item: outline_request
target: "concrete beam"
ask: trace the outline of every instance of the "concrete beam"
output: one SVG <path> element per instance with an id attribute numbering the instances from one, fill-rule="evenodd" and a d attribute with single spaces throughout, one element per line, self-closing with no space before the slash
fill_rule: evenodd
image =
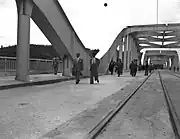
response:
<path id="1" fill-rule="evenodd" d="M 130 33 L 136 32 L 149 31 L 154 31 L 152 32 L 159 31 L 167 31 L 180 30 L 180 24 L 173 24 L 175 25 L 171 24 L 166 25 L 164 24 L 157 24 L 159 25 L 155 24 L 157 25 L 153 24 L 155 25 L 147 25 L 133 26 L 128 26 L 128 27 L 130 31 Z"/>
<path id="2" fill-rule="evenodd" d="M 145 37 L 154 36 L 162 36 L 163 34 L 158 32 L 150 31 L 144 31 L 140 32 L 136 32 L 132 33 L 135 38 Z"/>
<path id="3" fill-rule="evenodd" d="M 165 36 L 180 36 L 180 30 L 172 30 L 174 31 L 165 33 Z"/>
<path id="4" fill-rule="evenodd" d="M 165 38 L 164 39 L 165 42 L 170 41 L 176 41 L 180 40 L 180 36 L 175 36 L 177 37 Z"/>
<path id="5" fill-rule="evenodd" d="M 152 47 L 150 48 L 161 48 L 162 46 L 163 45 L 154 44 L 156 43 L 151 43 L 145 40 L 142 40 L 137 42 L 139 44 L 146 44 L 150 46 Z M 145 45 L 144 47 L 146 47 Z"/>

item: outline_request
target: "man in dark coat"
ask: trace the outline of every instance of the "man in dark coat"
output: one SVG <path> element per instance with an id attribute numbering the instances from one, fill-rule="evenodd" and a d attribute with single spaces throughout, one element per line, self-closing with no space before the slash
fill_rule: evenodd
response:
<path id="1" fill-rule="evenodd" d="M 175 65 L 173 68 L 173 69 L 175 73 L 176 68 Z"/>
<path id="2" fill-rule="evenodd" d="M 75 74 L 76 79 L 76 83 L 77 85 L 80 81 L 80 78 L 81 72 L 83 69 L 83 59 L 80 58 L 80 53 L 77 53 L 76 56 L 77 58 L 74 60 L 73 67 Z"/>
<path id="3" fill-rule="evenodd" d="M 124 65 L 122 61 L 121 62 L 121 66 L 120 75 L 124 74 L 123 73 L 123 67 Z"/>
<path id="4" fill-rule="evenodd" d="M 118 77 L 120 77 L 120 75 L 122 75 L 123 66 L 123 62 L 122 64 L 121 59 L 118 59 L 116 64 Z"/>
<path id="5" fill-rule="evenodd" d="M 131 63 L 129 67 L 130 71 L 130 75 L 133 77 L 135 77 L 137 72 L 137 64 L 135 58 Z"/>
<path id="6" fill-rule="evenodd" d="M 149 70 L 150 74 L 153 69 L 153 66 L 151 62 L 150 61 Z"/>
<path id="7" fill-rule="evenodd" d="M 138 65 L 137 66 L 138 60 L 136 59 L 134 59 L 134 67 L 133 71 L 134 69 L 133 76 L 135 77 L 137 73 Z"/>
<path id="8" fill-rule="evenodd" d="M 130 65 L 129 66 L 130 71 L 130 75 L 133 76 L 133 73 L 134 61 L 131 61 Z"/>
<path id="9" fill-rule="evenodd" d="M 113 74 L 114 68 L 115 64 L 116 63 L 112 60 L 109 65 L 109 70 L 111 73 L 112 76 Z"/>
<path id="10" fill-rule="evenodd" d="M 148 61 L 146 60 L 144 68 L 145 68 L 145 76 L 148 76 L 148 70 L 149 68 Z"/>
<path id="11" fill-rule="evenodd" d="M 96 58 L 95 59 L 95 55 L 96 54 L 92 53 L 90 61 L 90 84 L 94 84 L 94 77 L 96 82 L 97 80 L 97 83 L 99 83 L 98 74 L 98 70 L 100 62 L 100 60 Z"/>

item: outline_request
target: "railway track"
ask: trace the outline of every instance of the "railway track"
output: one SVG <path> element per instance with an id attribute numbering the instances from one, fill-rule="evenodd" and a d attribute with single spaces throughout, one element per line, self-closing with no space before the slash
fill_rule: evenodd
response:
<path id="1" fill-rule="evenodd" d="M 180 139 L 180 120 L 173 105 L 172 101 L 166 86 L 164 82 L 163 81 L 160 71 L 158 71 L 159 76 L 161 84 L 164 94 L 166 101 L 166 103 L 167 105 L 170 118 L 170 119 L 173 129 L 175 135 L 175 139 Z M 170 74 L 178 78 L 180 78 L 180 75 L 174 74 L 176 73 L 169 72 Z"/>
<path id="2" fill-rule="evenodd" d="M 103 117 L 102 118 L 91 130 L 87 133 L 83 139 L 94 139 L 98 137 L 99 134 L 100 136 L 101 131 L 106 127 L 108 123 L 110 123 L 112 119 L 116 116 L 127 103 L 136 93 L 146 82 L 153 73 L 152 71 L 152 73 L 148 75 L 142 83 L 132 92 L 122 101 L 119 102 L 115 108 L 110 111 Z"/>

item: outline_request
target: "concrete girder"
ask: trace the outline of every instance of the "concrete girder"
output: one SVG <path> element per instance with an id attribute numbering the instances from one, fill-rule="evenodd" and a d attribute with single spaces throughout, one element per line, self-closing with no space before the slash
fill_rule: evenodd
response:
<path id="1" fill-rule="evenodd" d="M 153 42 L 162 42 L 164 40 L 160 38 L 150 37 L 152 36 L 148 36 L 144 37 L 141 37 L 145 39 L 144 40 L 146 39 L 146 41 Z M 138 38 L 135 40 L 140 41 L 142 40 Z"/>
<path id="2" fill-rule="evenodd" d="M 165 33 L 165 36 L 180 36 L 180 30 L 175 30 L 177 31 L 168 32 L 170 33 Z"/>
<path id="3" fill-rule="evenodd" d="M 154 31 L 152 32 L 161 31 L 169 31 L 176 30 L 180 30 L 180 24 L 167 24 L 169 25 L 161 24 L 156 25 L 158 24 L 154 25 L 147 25 L 133 26 L 128 26 L 128 28 L 130 31 L 130 33 L 137 32 L 148 31 L 152 31 L 150 32 Z"/>
<path id="4" fill-rule="evenodd" d="M 165 38 L 164 39 L 165 42 L 170 41 L 175 41 L 180 40 L 180 36 L 175 36 L 177 37 Z"/>
<path id="5" fill-rule="evenodd" d="M 141 44 L 146 44 L 151 46 L 152 49 L 153 47 L 156 48 L 161 48 L 162 46 L 162 45 L 151 43 L 145 40 L 140 40 L 136 43 Z M 145 45 L 145 47 L 146 47 L 146 46 Z"/>
<path id="6" fill-rule="evenodd" d="M 147 37 L 154 36 L 162 36 L 163 34 L 158 32 L 150 31 L 144 31 L 140 32 L 136 32 L 132 33 L 135 38 Z"/>
<path id="7" fill-rule="evenodd" d="M 164 45 L 165 48 L 172 48 L 177 47 L 175 48 L 180 47 L 180 42 L 175 42 L 177 43 L 173 43 Z"/>
<path id="8" fill-rule="evenodd" d="M 165 54 L 152 53 L 147 53 L 144 55 L 149 56 L 175 56 L 172 54 L 167 54 L 169 53 Z"/>

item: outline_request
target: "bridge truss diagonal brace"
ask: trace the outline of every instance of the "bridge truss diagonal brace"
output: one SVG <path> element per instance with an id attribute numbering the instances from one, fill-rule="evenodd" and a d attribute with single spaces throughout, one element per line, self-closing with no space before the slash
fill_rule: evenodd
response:
<path id="1" fill-rule="evenodd" d="M 106 53 L 101 59 L 100 65 L 99 68 L 99 72 L 102 73 L 107 73 L 108 72 L 109 64 L 112 59 L 117 51 L 118 44 L 120 46 L 124 45 L 123 44 L 123 41 L 122 36 L 118 36 L 115 40 L 110 48 Z"/>
<path id="2" fill-rule="evenodd" d="M 15 80 L 24 81 L 29 81 L 29 64 L 30 46 L 30 15 L 32 11 L 33 7 L 33 3 L 32 2 L 28 0 L 23 0 L 25 1 L 15 1 L 17 2 L 18 14 L 18 22 L 17 39 L 17 45 L 16 64 L 16 75 Z"/>

